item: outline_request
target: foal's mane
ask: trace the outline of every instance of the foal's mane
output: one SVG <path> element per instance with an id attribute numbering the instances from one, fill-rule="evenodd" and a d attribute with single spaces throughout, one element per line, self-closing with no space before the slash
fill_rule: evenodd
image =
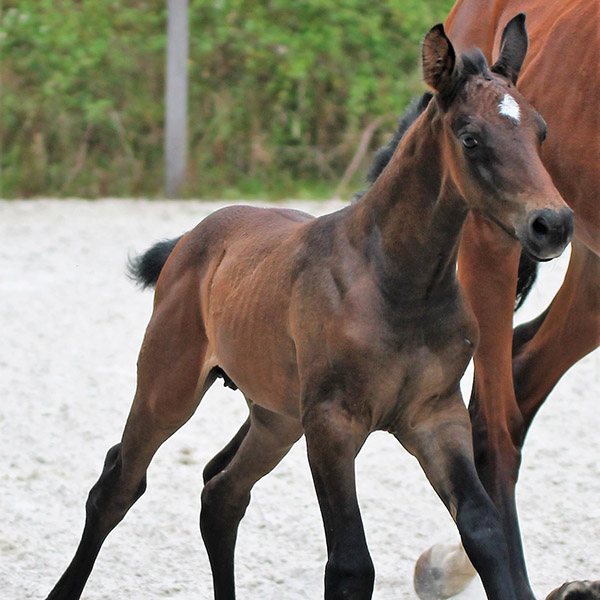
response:
<path id="1" fill-rule="evenodd" d="M 368 183 L 372 185 L 388 164 L 401 140 L 411 126 L 425 110 L 433 97 L 432 93 L 426 92 L 419 98 L 414 98 L 404 113 L 398 120 L 397 128 L 388 144 L 378 149 L 374 157 L 366 178 Z"/>
<path id="2" fill-rule="evenodd" d="M 389 163 L 400 142 L 408 130 L 425 110 L 433 98 L 433 93 L 425 92 L 421 97 L 413 98 L 407 109 L 398 120 L 397 128 L 388 144 L 378 149 L 375 154 L 370 167 L 367 173 L 366 180 L 370 188 Z M 522 305 L 533 286 L 537 277 L 539 263 L 532 259 L 522 250 L 518 270 L 518 279 L 515 303 L 515 312 Z M 455 98 L 469 77 L 476 75 L 484 75 L 489 72 L 487 62 L 480 49 L 476 48 L 468 52 L 462 53 L 460 60 L 461 68 L 453 96 Z M 364 190 L 354 194 L 353 201 L 355 202 L 364 196 L 368 190 Z"/>
<path id="3" fill-rule="evenodd" d="M 426 109 L 433 97 L 432 92 L 426 92 L 421 97 L 413 99 L 404 113 L 399 119 L 397 128 L 389 143 L 377 151 L 367 175 L 367 182 L 372 185 L 390 161 L 399 143 L 410 127 Z M 454 98 L 469 78 L 475 75 L 482 75 L 488 72 L 487 62 L 480 49 L 476 48 L 470 51 L 461 54 L 460 63 L 460 74 L 456 80 Z"/>

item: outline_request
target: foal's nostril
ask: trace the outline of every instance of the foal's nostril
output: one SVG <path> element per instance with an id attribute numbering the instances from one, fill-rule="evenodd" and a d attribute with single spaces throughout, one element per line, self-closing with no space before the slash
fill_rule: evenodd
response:
<path id="1" fill-rule="evenodd" d="M 557 211 L 549 209 L 544 209 L 536 211 L 530 216 L 528 223 L 528 234 L 530 249 L 541 257 L 546 257 L 557 256 L 561 252 L 571 239 L 573 232 L 573 212 L 566 207 Z"/>
<path id="2" fill-rule="evenodd" d="M 544 237 L 548 235 L 550 231 L 549 225 L 543 216 L 538 216 L 540 217 L 535 218 L 531 224 L 531 229 L 536 235 L 540 237 Z"/>

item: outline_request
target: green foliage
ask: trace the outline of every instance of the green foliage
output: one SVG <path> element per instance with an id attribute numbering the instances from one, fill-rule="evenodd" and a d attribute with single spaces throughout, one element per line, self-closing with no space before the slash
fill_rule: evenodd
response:
<path id="1" fill-rule="evenodd" d="M 331 192 L 354 153 L 363 130 L 376 118 L 386 116 L 374 145 L 387 137 L 409 97 L 421 91 L 418 56 L 421 37 L 431 25 L 442 20 L 452 4 L 447 0 L 381 0 L 376 4 L 362 0 L 190 0 L 189 123 L 189 160 L 185 196 L 259 196 L 324 195 Z M 120 2 L 104 0 L 5 0 L 0 40 L 3 60 L 2 151 L 2 196 L 73 195 L 86 196 L 159 195 L 162 187 L 164 67 L 166 6 L 161 0 Z"/>

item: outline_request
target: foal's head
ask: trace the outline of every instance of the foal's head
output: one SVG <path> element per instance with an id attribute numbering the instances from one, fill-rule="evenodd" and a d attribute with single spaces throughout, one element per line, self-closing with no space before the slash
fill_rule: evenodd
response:
<path id="1" fill-rule="evenodd" d="M 522 14 L 510 20 L 503 33 L 500 56 L 490 69 L 479 49 L 458 59 L 442 25 L 435 26 L 426 36 L 423 45 L 423 70 L 425 82 L 433 89 L 443 127 L 443 159 L 449 175 L 461 194 L 473 209 L 481 211 L 507 232 L 518 239 L 529 254 L 539 260 L 548 260 L 560 255 L 570 240 L 573 232 L 572 211 L 567 207 L 552 182 L 540 159 L 540 150 L 546 134 L 546 125 L 541 117 L 515 89 L 516 80 L 527 51 L 528 41 L 524 24 L 525 18 Z"/>

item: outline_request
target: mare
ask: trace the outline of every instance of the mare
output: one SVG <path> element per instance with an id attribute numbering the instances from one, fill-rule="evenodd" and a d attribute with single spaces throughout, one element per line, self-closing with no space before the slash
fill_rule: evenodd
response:
<path id="1" fill-rule="evenodd" d="M 536 319 L 513 330 L 513 313 L 521 248 L 513 233 L 479 212 L 473 210 L 466 220 L 459 255 L 459 278 L 479 323 L 480 343 L 474 355 L 474 383 L 469 409 L 472 422 L 475 458 L 479 476 L 500 513 L 509 548 L 512 579 L 520 599 L 535 598 L 529 583 L 518 524 L 515 494 L 523 444 L 534 417 L 560 378 L 572 365 L 600 345 L 600 137 L 600 114 L 595 100 L 600 97 L 600 33 L 597 2 L 586 0 L 458 0 L 447 18 L 446 29 L 459 50 L 478 46 L 490 62 L 499 52 L 502 32 L 508 20 L 521 11 L 526 12 L 530 46 L 519 76 L 518 89 L 543 116 L 548 125 L 548 137 L 542 148 L 541 158 L 559 192 L 574 212 L 575 228 L 570 261 L 564 282 L 548 308 Z M 420 561 L 416 580 L 430 588 L 430 593 L 422 587 L 422 597 L 449 596 L 442 590 L 452 576 L 452 564 L 458 573 L 466 567 L 449 545 L 446 552 L 436 550 L 437 559 L 432 559 L 431 552 Z M 373 167 L 382 170 L 394 143 Z M 520 266 L 529 260 L 526 248 Z"/>
<path id="2" fill-rule="evenodd" d="M 480 51 L 457 57 L 442 25 L 434 26 L 424 39 L 422 61 L 424 79 L 434 92 L 434 99 L 405 136 L 384 173 L 360 201 L 319 219 L 298 211 L 237 206 L 214 212 L 176 243 L 153 248 L 132 267 L 143 283 L 156 286 L 154 309 L 139 356 L 137 389 L 121 442 L 109 450 L 101 476 L 88 495 L 84 532 L 75 556 L 48 598 L 54 600 L 79 599 L 104 539 L 146 489 L 146 469 L 159 446 L 193 415 L 203 395 L 219 376 L 242 391 L 248 402 L 250 416 L 227 446 L 205 467 L 200 526 L 212 568 L 215 599 L 234 599 L 234 553 L 237 531 L 255 482 L 274 468 L 303 433 L 306 437 L 308 456 L 325 528 L 328 558 L 325 570 L 325 599 L 368 599 L 373 593 L 374 569 L 366 543 L 355 487 L 354 459 L 371 431 L 388 430 L 418 459 L 426 475 L 455 520 L 465 548 L 491 600 L 517 600 L 510 577 L 507 547 L 497 512 L 479 480 L 474 463 L 469 417 L 458 384 L 477 344 L 478 326 L 457 281 L 456 263 L 462 228 L 470 208 L 476 208 L 511 232 L 539 259 L 552 259 L 562 252 L 572 237 L 572 213 L 552 183 L 539 155 L 545 128 L 543 120 L 513 87 L 528 45 L 522 17 L 508 23 L 498 61 L 489 69 Z"/>

